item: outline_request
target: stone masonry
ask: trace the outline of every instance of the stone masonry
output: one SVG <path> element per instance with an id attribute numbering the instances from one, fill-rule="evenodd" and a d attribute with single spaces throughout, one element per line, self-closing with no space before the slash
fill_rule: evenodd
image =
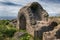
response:
<path id="1" fill-rule="evenodd" d="M 21 8 L 18 13 L 17 23 L 17 27 L 15 27 L 19 30 L 20 29 L 25 30 L 34 37 L 34 40 L 39 40 L 43 38 L 43 40 L 45 40 L 44 36 L 45 37 L 44 35 L 46 35 L 44 32 L 48 32 L 53 30 L 58 24 L 57 23 L 53 21 L 49 21 L 48 18 L 49 15 L 48 14 L 46 11 L 47 10 L 44 10 L 42 6 L 37 2 L 33 2 Z M 47 40 L 47 38 L 45 39 Z M 49 35 L 47 35 L 47 36 L 48 36 Z"/>

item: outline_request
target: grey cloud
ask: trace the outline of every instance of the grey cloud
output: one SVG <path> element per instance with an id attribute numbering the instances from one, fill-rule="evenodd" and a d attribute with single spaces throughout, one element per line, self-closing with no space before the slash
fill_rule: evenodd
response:
<path id="1" fill-rule="evenodd" d="M 24 6 L 20 4 L 21 5 L 10 2 L 1 2 L 0 0 L 0 4 L 4 5 L 13 6 Z"/>
<path id="2" fill-rule="evenodd" d="M 38 0 L 41 1 L 47 2 L 56 3 L 60 3 L 60 0 Z"/>

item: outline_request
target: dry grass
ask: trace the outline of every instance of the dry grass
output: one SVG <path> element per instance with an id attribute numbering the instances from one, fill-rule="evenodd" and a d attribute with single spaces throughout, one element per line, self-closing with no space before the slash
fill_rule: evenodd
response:
<path id="1" fill-rule="evenodd" d="M 49 17 L 49 20 L 54 21 L 58 23 L 60 26 L 60 17 Z"/>

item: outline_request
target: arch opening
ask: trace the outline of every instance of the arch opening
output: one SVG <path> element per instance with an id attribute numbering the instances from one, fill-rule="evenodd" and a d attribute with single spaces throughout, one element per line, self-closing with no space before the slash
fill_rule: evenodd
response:
<path id="1" fill-rule="evenodd" d="M 26 30 L 26 19 L 24 15 L 21 15 L 20 18 L 19 22 L 20 20 L 20 27 L 19 28 L 23 30 Z"/>
<path id="2" fill-rule="evenodd" d="M 36 20 L 40 20 L 41 19 L 39 11 L 40 7 L 40 5 L 37 3 L 32 3 L 30 7 L 31 10 L 34 18 Z M 41 7 L 41 8 L 42 8 L 43 7 Z"/>

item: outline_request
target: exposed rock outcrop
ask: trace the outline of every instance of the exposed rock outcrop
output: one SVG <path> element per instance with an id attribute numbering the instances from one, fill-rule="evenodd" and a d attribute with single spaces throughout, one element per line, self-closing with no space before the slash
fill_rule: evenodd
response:
<path id="1" fill-rule="evenodd" d="M 60 40 L 60 25 L 59 25 L 52 30 L 53 31 L 44 32 L 43 35 L 43 40 Z"/>
<path id="2" fill-rule="evenodd" d="M 23 32 L 16 32 L 14 35 L 13 40 L 20 40 L 20 36 L 21 37 L 27 33 Z"/>

